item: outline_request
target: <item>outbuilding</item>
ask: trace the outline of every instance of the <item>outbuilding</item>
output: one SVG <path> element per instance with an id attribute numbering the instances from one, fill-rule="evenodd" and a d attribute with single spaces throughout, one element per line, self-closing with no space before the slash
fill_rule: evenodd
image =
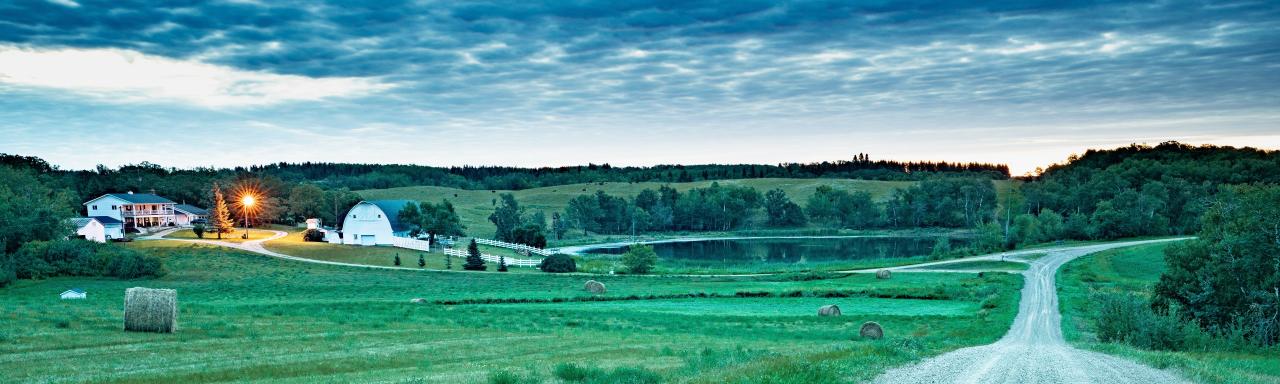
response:
<path id="1" fill-rule="evenodd" d="M 405 206 L 413 202 L 409 200 L 370 200 L 359 202 L 349 210 L 344 218 L 342 228 L 342 244 L 357 245 L 393 245 L 393 236 L 408 237 L 409 228 L 399 221 L 399 214 Z"/>
<path id="2" fill-rule="evenodd" d="M 103 243 L 107 242 L 106 228 L 101 222 L 94 218 L 90 217 L 83 217 L 79 218 L 71 218 L 70 222 L 75 230 L 78 237 L 94 242 Z"/>
<path id="3" fill-rule="evenodd" d="M 185 226 L 192 225 L 193 221 L 207 219 L 208 215 L 208 211 L 204 209 L 188 204 L 176 204 L 174 207 L 174 224 L 181 226 Z"/>
<path id="4" fill-rule="evenodd" d="M 84 290 L 77 288 L 73 288 L 60 293 L 60 299 L 64 300 L 75 299 L 87 299 L 87 294 Z"/>

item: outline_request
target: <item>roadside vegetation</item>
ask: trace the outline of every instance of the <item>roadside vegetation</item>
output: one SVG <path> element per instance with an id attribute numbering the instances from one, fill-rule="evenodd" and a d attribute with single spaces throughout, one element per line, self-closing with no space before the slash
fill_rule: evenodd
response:
<path id="1" fill-rule="evenodd" d="M 1280 382 L 1280 326 L 1277 319 L 1280 315 L 1280 273 L 1274 267 L 1274 257 L 1280 249 L 1280 236 L 1273 231 L 1280 223 L 1275 201 L 1280 200 L 1280 187 L 1243 186 L 1223 189 L 1217 201 L 1208 208 L 1199 238 L 1185 242 L 1136 247 L 1091 255 L 1069 263 L 1063 270 L 1061 282 L 1064 336 L 1089 348 L 1135 358 L 1158 367 L 1173 367 L 1196 379 L 1209 382 Z"/>

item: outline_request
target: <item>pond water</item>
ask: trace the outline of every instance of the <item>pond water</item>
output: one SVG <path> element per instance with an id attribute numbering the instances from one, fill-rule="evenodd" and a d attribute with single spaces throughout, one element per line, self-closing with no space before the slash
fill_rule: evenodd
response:
<path id="1" fill-rule="evenodd" d="M 843 262 L 872 259 L 895 258 L 929 255 L 938 237 L 928 236 L 910 237 L 807 237 L 720 239 L 657 242 L 651 244 L 662 263 L 674 262 L 679 265 L 712 267 L 721 266 L 738 266 L 768 264 L 803 264 Z M 588 249 L 584 252 L 589 255 L 621 255 L 629 249 L 627 245 Z M 970 239 L 950 238 L 952 248 L 968 246 Z"/>

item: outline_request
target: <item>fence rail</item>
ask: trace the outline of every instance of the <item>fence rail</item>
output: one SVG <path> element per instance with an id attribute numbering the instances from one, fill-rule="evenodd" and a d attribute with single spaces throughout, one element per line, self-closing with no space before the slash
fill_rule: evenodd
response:
<path id="1" fill-rule="evenodd" d="M 426 240 L 421 240 L 403 237 L 393 237 L 392 245 L 396 247 L 411 249 L 426 252 L 430 252 L 430 242 Z"/>
<path id="2" fill-rule="evenodd" d="M 538 248 L 523 244 L 511 243 L 495 240 L 475 238 L 475 241 L 479 244 L 504 248 L 520 251 L 524 251 L 543 256 L 550 256 L 553 252 L 544 249 Z"/>
<path id="3" fill-rule="evenodd" d="M 536 267 L 541 264 L 541 260 L 506 258 L 504 261 L 507 266 Z M 444 254 L 455 257 L 466 258 L 468 255 L 467 251 L 460 249 L 454 249 L 448 248 L 443 250 Z M 481 259 L 487 262 L 497 264 L 500 260 L 499 256 L 481 253 Z"/>

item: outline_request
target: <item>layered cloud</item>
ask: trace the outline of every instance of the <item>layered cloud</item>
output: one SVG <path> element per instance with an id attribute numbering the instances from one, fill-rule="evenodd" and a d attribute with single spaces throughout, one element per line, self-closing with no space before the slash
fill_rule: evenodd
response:
<path id="1" fill-rule="evenodd" d="M 348 77 L 317 78 L 295 75 L 284 75 L 243 70 L 188 60 L 178 60 L 121 49 L 83 49 L 75 48 L 37 49 L 0 46 L 0 83 L 20 86 L 49 88 L 92 97 L 105 102 L 178 102 L 210 107 L 260 106 L 292 101 L 306 101 L 337 97 L 355 97 L 387 89 L 389 85 L 371 79 Z"/>
<path id="2" fill-rule="evenodd" d="M 873 140 L 878 148 L 899 139 L 884 132 L 914 132 L 929 127 L 935 137 L 967 138 L 974 130 L 996 138 L 1049 138 L 1068 130 L 1089 131 L 1098 125 L 1142 127 L 1153 119 L 1181 122 L 1168 129 L 1190 135 L 1198 130 L 1246 137 L 1274 119 L 1280 99 L 1280 8 L 1268 1 L 1186 2 L 1018 2 L 964 3 L 808 1 L 651 2 L 593 1 L 498 2 L 390 1 L 267 2 L 199 1 L 162 9 L 143 2 L 84 1 L 0 3 L 0 55 L 16 55 L 15 63 L 0 65 L 0 83 L 19 88 L 34 104 L 53 93 L 91 96 L 84 103 L 167 100 L 199 107 L 265 106 L 255 113 L 226 119 L 253 119 L 288 128 L 335 131 L 365 126 L 405 126 L 423 137 L 452 140 L 498 130 L 522 143 L 547 137 L 610 137 L 642 131 L 690 140 L 720 134 L 767 138 L 780 132 L 813 139 L 839 133 Z M 869 149 L 850 139 L 844 154 L 832 149 L 825 158 Z M 92 68 L 118 68 L 115 76 L 93 76 Z M 477 138 L 467 143 L 491 148 L 494 139 Z M 1219 117 L 1213 125 L 1189 118 L 1207 115 Z M 509 162 L 538 165 L 538 159 L 512 158 Z M 39 58 L 58 63 L 37 65 Z"/>

